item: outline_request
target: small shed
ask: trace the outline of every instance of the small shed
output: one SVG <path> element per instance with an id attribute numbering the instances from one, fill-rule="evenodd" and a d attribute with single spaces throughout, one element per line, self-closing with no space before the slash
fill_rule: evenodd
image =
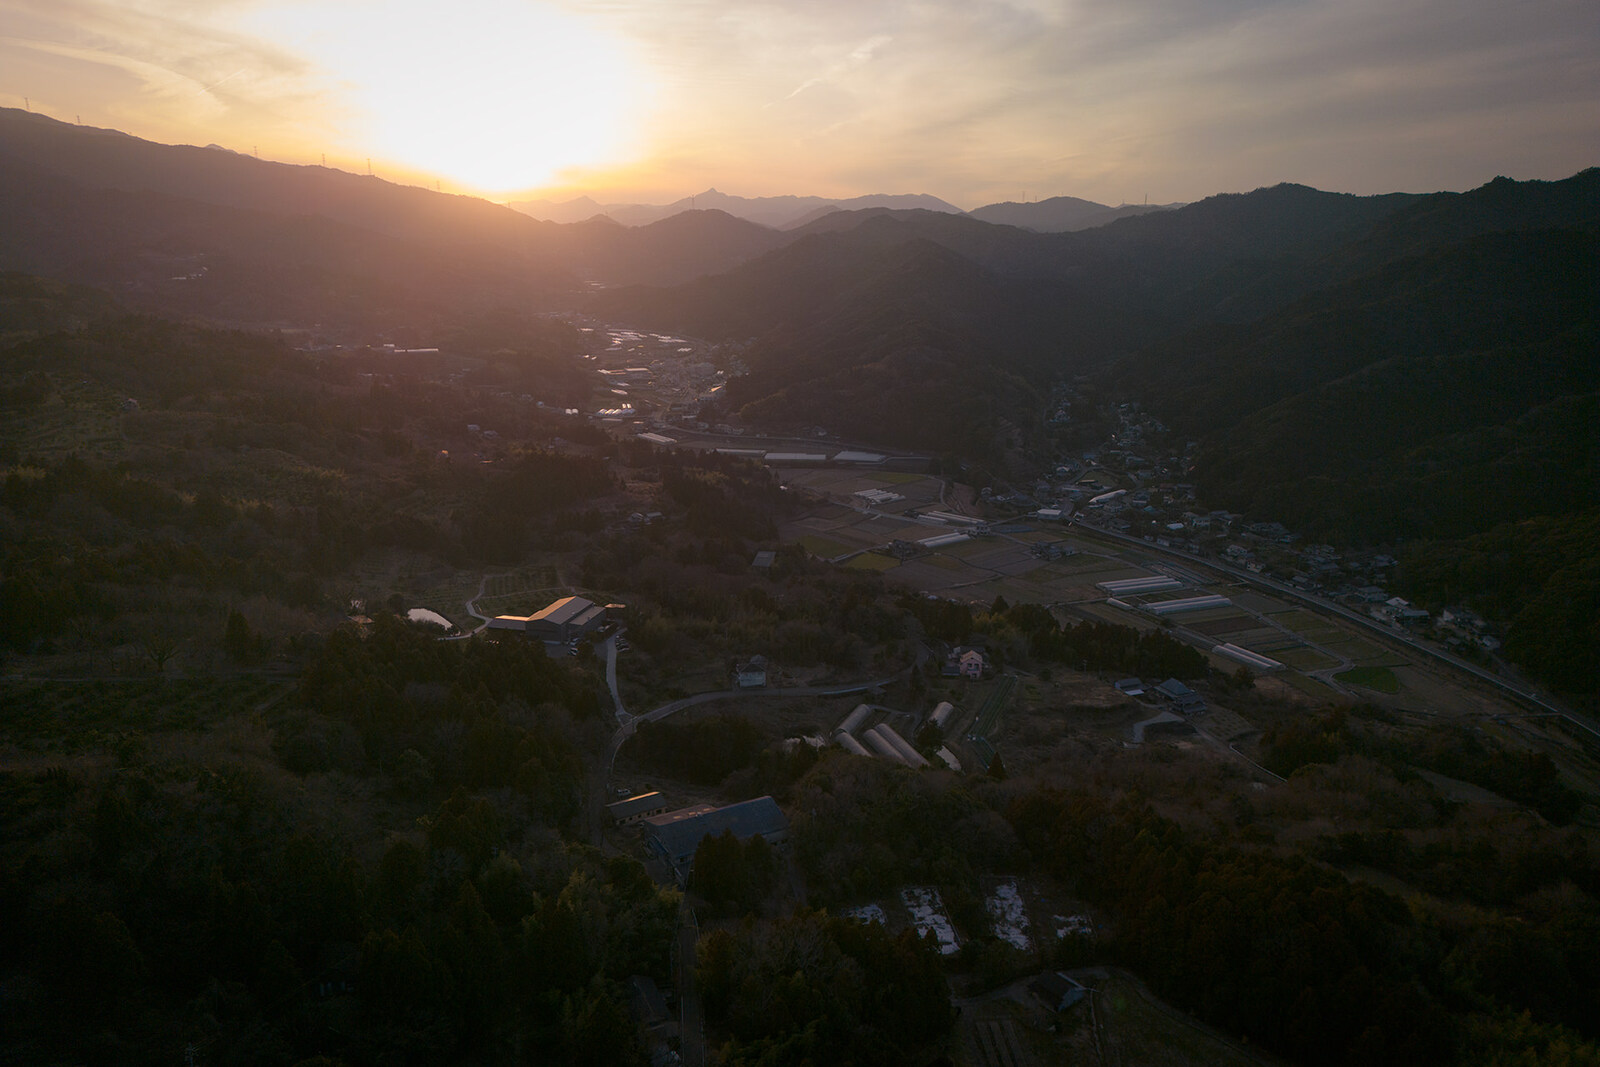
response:
<path id="1" fill-rule="evenodd" d="M 1204 711 L 1206 706 L 1202 697 L 1177 679 L 1169 678 L 1156 687 L 1156 692 L 1170 703 L 1178 711 L 1184 714 L 1196 714 Z"/>
<path id="2" fill-rule="evenodd" d="M 764 656 L 758 655 L 752 657 L 747 661 L 736 665 L 735 671 L 736 683 L 739 688 L 761 688 L 767 685 L 768 662 Z"/>
<path id="3" fill-rule="evenodd" d="M 1083 1000 L 1087 994 L 1086 988 L 1063 972 L 1053 972 L 1040 976 L 1029 983 L 1028 988 L 1047 1008 L 1054 1012 L 1065 1011 Z"/>

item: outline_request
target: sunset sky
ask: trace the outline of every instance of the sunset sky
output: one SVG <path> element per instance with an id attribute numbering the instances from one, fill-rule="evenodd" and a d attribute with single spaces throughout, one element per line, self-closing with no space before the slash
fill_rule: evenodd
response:
<path id="1" fill-rule="evenodd" d="M 1494 177 L 1559 178 L 1600 162 L 1600 7 L 1592 0 L 641 0 L 429 0 L 0 0 L 0 103 L 166 142 L 220 145 L 268 158 L 357 169 L 479 194 L 668 201 L 711 187 L 742 195 L 930 192 L 961 207 L 1066 194 L 1111 203 L 1184 201 L 1288 180 L 1353 193 L 1470 188 Z"/>

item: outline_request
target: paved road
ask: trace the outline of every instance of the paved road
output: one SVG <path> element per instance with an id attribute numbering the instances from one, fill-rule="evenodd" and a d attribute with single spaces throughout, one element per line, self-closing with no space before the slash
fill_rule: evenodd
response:
<path id="1" fill-rule="evenodd" d="M 617 753 L 628 738 L 632 736 L 640 722 L 657 722 L 689 707 L 716 701 L 745 698 L 784 698 L 814 696 L 834 696 L 863 692 L 891 684 L 903 677 L 902 673 L 888 678 L 850 685 L 833 687 L 797 686 L 719 690 L 706 692 L 675 700 L 640 715 L 626 715 L 618 701 L 618 730 L 611 736 L 605 759 L 605 782 L 609 784 Z"/>
<path id="2" fill-rule="evenodd" d="M 717 690 L 674 700 L 636 717 L 627 713 L 617 689 L 615 634 L 605 641 L 608 680 L 619 725 L 608 743 L 603 772 L 591 775 L 587 816 L 594 845 L 603 846 L 604 805 L 610 798 L 611 782 L 616 754 L 642 721 L 659 721 L 685 708 L 709 702 L 736 698 L 846 695 L 886 686 L 904 676 L 905 672 L 883 679 L 842 686 L 804 686 Z M 702 1007 L 694 983 L 695 945 L 700 935 L 695 915 L 686 905 L 680 915 L 678 939 L 680 1018 L 680 1054 L 685 1067 L 703 1067 L 705 1060 Z"/>
<path id="3" fill-rule="evenodd" d="M 479 620 L 480 625 L 472 630 L 445 638 L 445 640 L 463 640 L 476 635 L 486 629 L 489 619 L 477 611 L 477 600 L 484 595 L 488 579 L 499 577 L 510 577 L 510 575 L 486 575 L 480 580 L 480 585 L 474 596 L 467 601 L 465 607 L 468 614 L 475 619 Z"/>
<path id="4" fill-rule="evenodd" d="M 695 983 L 694 971 L 699 930 L 696 917 L 693 910 L 684 905 L 681 912 L 678 939 L 680 1026 L 680 1054 L 684 1067 L 703 1067 L 705 1060 L 703 1010 Z"/>
<path id="5" fill-rule="evenodd" d="M 603 644 L 606 661 L 606 675 L 608 687 L 613 698 L 615 714 L 619 725 L 628 721 L 629 716 L 625 708 L 619 691 L 616 670 L 618 654 L 616 643 L 623 631 L 619 630 L 607 637 Z"/>

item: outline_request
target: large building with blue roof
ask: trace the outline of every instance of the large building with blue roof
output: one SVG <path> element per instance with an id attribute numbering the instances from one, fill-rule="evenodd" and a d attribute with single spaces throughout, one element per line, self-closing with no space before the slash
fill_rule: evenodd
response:
<path id="1" fill-rule="evenodd" d="M 643 823 L 646 844 L 672 868 L 680 883 L 686 881 L 698 846 L 704 838 L 730 831 L 741 841 L 760 835 L 775 846 L 787 840 L 789 827 L 788 820 L 771 796 L 765 796 L 724 807 L 699 805 L 668 812 L 645 819 Z"/>

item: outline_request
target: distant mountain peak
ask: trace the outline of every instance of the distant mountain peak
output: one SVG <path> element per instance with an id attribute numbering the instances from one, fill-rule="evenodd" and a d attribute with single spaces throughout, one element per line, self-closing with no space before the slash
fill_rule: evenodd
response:
<path id="1" fill-rule="evenodd" d="M 957 215 L 962 214 L 959 208 L 930 194 L 873 194 L 849 198 L 829 198 L 788 194 L 762 197 L 744 197 L 710 188 L 667 204 L 596 204 L 586 196 L 563 205 L 542 201 L 511 202 L 508 206 L 538 219 L 557 222 L 576 222 L 602 211 L 624 225 L 644 226 L 685 211 L 713 205 L 737 217 L 775 229 L 791 229 L 812 220 L 825 210 L 858 210 L 870 208 L 921 209 Z"/>
<path id="2" fill-rule="evenodd" d="M 1047 233 L 1070 232 L 1103 226 L 1120 218 L 1167 210 L 1183 206 L 1179 204 L 1134 205 L 1124 204 L 1115 208 L 1072 196 L 1058 196 L 1039 201 L 997 203 L 975 209 L 967 214 L 981 221 Z"/>

